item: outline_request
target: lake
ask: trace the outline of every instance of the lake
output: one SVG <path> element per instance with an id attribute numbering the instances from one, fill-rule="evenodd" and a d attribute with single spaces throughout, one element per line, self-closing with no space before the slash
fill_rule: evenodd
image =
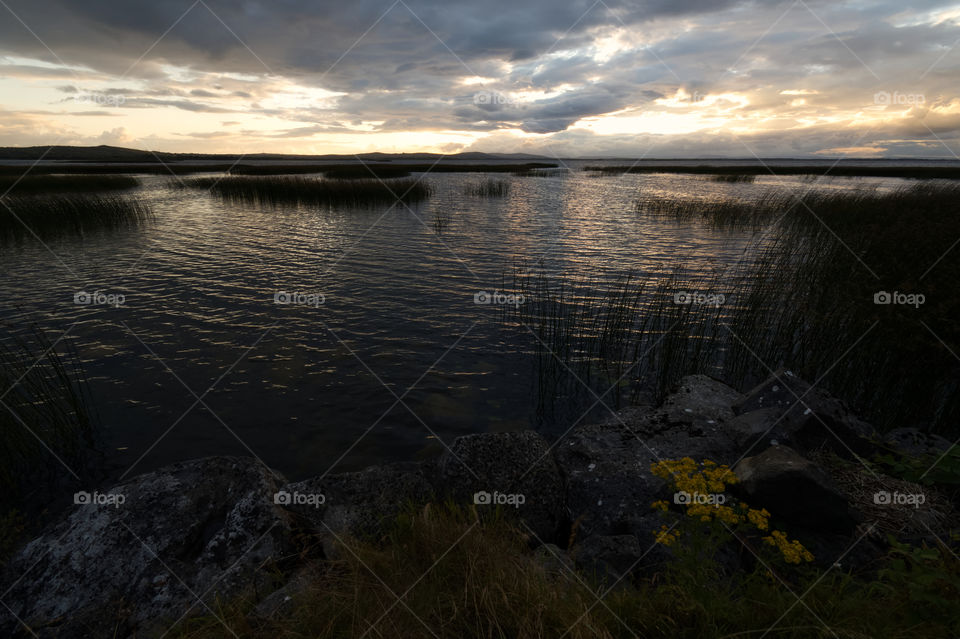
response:
<path id="1" fill-rule="evenodd" d="M 0 258 L 3 316 L 19 331 L 35 324 L 74 347 L 81 360 L 99 420 L 107 474 L 113 477 L 141 473 L 178 460 L 221 454 L 254 455 L 294 479 L 357 468 L 391 459 L 412 459 L 432 454 L 457 435 L 534 427 L 553 436 L 564 432 L 593 400 L 587 395 L 547 419 L 537 412 L 533 333 L 499 308 L 511 291 L 513 272 L 543 272 L 570 285 L 579 297 L 598 298 L 625 273 L 652 279 L 680 270 L 694 274 L 726 267 L 754 245 L 751 231 L 712 230 L 704 225 L 657 222 L 635 214 L 637 196 L 707 201 L 730 197 L 750 199 L 771 188 L 808 189 L 896 188 L 909 180 L 882 178 L 818 178 L 759 176 L 753 184 L 719 183 L 704 175 L 646 174 L 598 177 L 577 169 L 592 162 L 569 162 L 570 172 L 550 177 L 489 176 L 510 181 L 510 193 L 502 199 L 466 196 L 466 187 L 488 177 L 482 174 L 444 173 L 424 177 L 436 191 L 427 202 L 409 207 L 359 209 L 272 208 L 225 203 L 200 190 L 171 188 L 171 177 L 144 174 L 141 187 L 128 193 L 150 204 L 157 220 L 141 228 L 4 247 Z M 79 291 L 97 301 L 122 299 L 123 305 L 76 304 Z M 584 419 L 602 419 L 607 410 L 600 406 Z M 489 304 L 476 303 L 496 291 L 502 295 Z"/>

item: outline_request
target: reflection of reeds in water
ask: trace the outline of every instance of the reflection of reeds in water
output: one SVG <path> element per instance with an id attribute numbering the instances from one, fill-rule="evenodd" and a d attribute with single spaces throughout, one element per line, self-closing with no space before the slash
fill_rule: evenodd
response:
<path id="1" fill-rule="evenodd" d="M 510 183 L 505 180 L 488 179 L 477 183 L 470 184 L 465 187 L 465 193 L 470 196 L 481 197 L 503 197 L 509 194 L 510 188 Z"/>
<path id="2" fill-rule="evenodd" d="M 643 391 L 659 396 L 686 374 L 707 373 L 744 389 L 780 366 L 785 366 L 847 400 L 882 430 L 905 425 L 928 427 L 956 437 L 960 414 L 960 367 L 951 352 L 960 351 L 960 328 L 954 320 L 960 312 L 960 298 L 955 287 L 960 275 L 960 257 L 949 252 L 960 233 L 960 186 L 922 185 L 889 193 L 863 191 L 808 193 L 798 201 L 791 194 L 770 194 L 757 207 L 734 207 L 729 202 L 660 204 L 664 219 L 702 219 L 718 226 L 752 224 L 765 216 L 770 224 L 750 255 L 729 272 L 674 276 L 614 285 L 597 301 L 541 278 L 516 278 L 515 287 L 538 300 L 519 309 L 520 318 L 540 336 L 538 376 L 544 403 L 578 385 L 568 379 L 567 365 L 601 394 L 624 372 L 632 393 Z M 880 291 L 924 294 L 923 305 L 877 304 L 873 296 Z M 683 291 L 725 295 L 722 305 L 678 303 L 674 296 Z M 620 388 L 605 399 L 613 406 Z"/>
<path id="3" fill-rule="evenodd" d="M 18 195 L 23 194 L 40 194 L 74 192 L 92 192 L 110 190 L 130 189 L 138 186 L 140 182 L 137 178 L 125 175 L 29 175 L 25 176 L 3 175 L 0 178 L 0 194 Z"/>
<path id="4" fill-rule="evenodd" d="M 148 206 L 136 199 L 114 196 L 69 195 L 65 196 L 40 196 L 6 197 L 0 205 L 0 239 L 7 241 L 36 236 L 43 238 L 67 234 L 82 234 L 102 229 L 113 229 L 136 226 L 152 219 L 152 213 Z"/>
<path id="5" fill-rule="evenodd" d="M 442 234 L 449 224 L 450 217 L 447 213 L 438 211 L 435 215 L 433 221 L 433 227 L 436 234 L 438 235 Z"/>
<path id="6" fill-rule="evenodd" d="M 260 205 L 307 205 L 359 207 L 381 205 L 391 205 L 399 202 L 412 203 L 427 199 L 433 193 L 430 185 L 421 180 L 403 178 L 385 181 L 376 179 L 334 180 L 282 176 L 278 177 L 249 177 L 199 178 L 187 181 L 186 186 L 206 189 L 227 201 Z"/>

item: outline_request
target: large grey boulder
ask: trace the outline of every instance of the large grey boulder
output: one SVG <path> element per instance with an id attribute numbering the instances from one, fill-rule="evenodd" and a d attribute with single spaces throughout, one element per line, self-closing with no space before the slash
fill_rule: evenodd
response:
<path id="1" fill-rule="evenodd" d="M 541 542 L 553 541 L 565 520 L 563 483 L 549 444 L 535 431 L 521 431 L 470 435 L 457 438 L 439 460 L 435 479 L 438 493 L 461 503 L 475 503 L 481 514 L 498 506 L 507 516 L 515 516 L 525 524 Z"/>
<path id="2" fill-rule="evenodd" d="M 5 572 L 9 589 L 2 602 L 38 636 L 59 638 L 149 636 L 161 633 L 181 616 L 211 613 L 208 607 L 216 595 L 231 597 L 250 589 L 269 590 L 272 580 L 270 569 L 280 563 L 292 548 L 288 516 L 273 503 L 273 494 L 283 479 L 251 458 L 214 457 L 175 464 L 138 477 L 101 493 L 92 493 L 86 504 L 76 505 L 40 537 L 29 543 L 15 556 Z M 17 623 L 4 608 L 0 616 L 0 635 L 13 636 Z"/>
<path id="3" fill-rule="evenodd" d="M 857 524 L 857 516 L 850 510 L 847 500 L 834 484 L 827 473 L 813 462 L 800 456 L 797 452 L 787 446 L 777 445 L 769 448 L 758 455 L 745 458 L 735 466 L 734 471 L 740 480 L 739 489 L 751 506 L 766 508 L 773 516 L 807 529 L 840 533 L 850 533 Z"/>
<path id="4" fill-rule="evenodd" d="M 659 408 L 624 411 L 604 423 L 576 428 L 556 444 L 557 463 L 564 477 L 569 516 L 580 536 L 636 534 L 642 546 L 653 538 L 650 529 L 651 502 L 664 497 L 665 482 L 651 473 L 650 466 L 657 461 L 687 457 L 733 463 L 738 457 L 738 449 L 728 434 L 725 423 L 733 417 L 732 405 L 741 399 L 740 394 L 722 383 L 702 375 L 685 377 Z"/>
<path id="5" fill-rule="evenodd" d="M 732 406 L 737 417 L 729 425 L 731 435 L 740 446 L 752 447 L 752 452 L 759 452 L 774 443 L 788 445 L 804 453 L 824 446 L 845 457 L 868 454 L 873 451 L 877 433 L 870 425 L 860 419 L 841 401 L 819 388 L 813 387 L 790 371 L 781 368 L 773 373 L 769 378 L 744 395 L 743 399 Z"/>

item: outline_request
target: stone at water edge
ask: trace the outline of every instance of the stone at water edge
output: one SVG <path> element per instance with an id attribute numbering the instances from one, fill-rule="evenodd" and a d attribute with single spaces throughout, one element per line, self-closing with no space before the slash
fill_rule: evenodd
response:
<path id="1" fill-rule="evenodd" d="M 273 503 L 273 495 L 282 480 L 251 458 L 215 457 L 179 463 L 139 476 L 104 493 L 124 495 L 124 503 L 118 507 L 92 504 L 74 506 L 44 534 L 24 547 L 12 560 L 5 573 L 5 584 L 14 583 L 2 601 L 41 637 L 54 636 L 64 639 L 98 636 L 148 636 L 157 629 L 163 631 L 182 614 L 210 614 L 193 593 L 209 605 L 214 596 L 232 597 L 253 588 L 267 593 L 274 584 L 269 568 L 283 561 L 293 547 L 287 515 Z M 17 622 L 2 615 L 0 623 L 4 636 L 12 636 Z"/>
<path id="2" fill-rule="evenodd" d="M 519 517 L 540 541 L 546 543 L 555 540 L 565 520 L 565 497 L 562 479 L 550 446 L 544 438 L 534 431 L 487 433 L 457 437 L 437 463 L 436 487 L 438 494 L 451 497 L 457 502 L 473 504 L 479 492 L 482 499 L 488 494 L 492 503 L 476 505 L 480 513 L 497 506 L 493 501 L 498 498 L 502 499 L 501 512 L 510 517 Z M 517 503 L 522 496 L 523 504 Z"/>
<path id="3" fill-rule="evenodd" d="M 765 431 L 760 420 L 765 420 L 777 435 L 774 439 L 803 453 L 825 446 L 844 457 L 870 454 L 874 449 L 873 442 L 878 436 L 873 427 L 861 420 L 843 403 L 818 387 L 814 387 L 788 370 L 780 368 L 765 381 L 746 393 L 742 400 L 732 406 L 739 419 L 734 422 L 735 437 L 743 438 L 745 433 Z M 747 413 L 763 410 L 763 418 L 746 418 Z M 767 437 L 757 443 L 763 448 L 771 438 Z"/>
<path id="4" fill-rule="evenodd" d="M 775 445 L 757 455 L 743 459 L 733 469 L 740 481 L 738 488 L 752 508 L 764 507 L 775 517 L 808 530 L 842 533 L 852 532 L 859 520 L 850 509 L 846 499 L 835 486 L 825 471 L 787 446 Z"/>
<path id="5" fill-rule="evenodd" d="M 604 423 L 578 427 L 555 445 L 557 463 L 565 480 L 569 517 L 576 525 L 580 536 L 636 534 L 642 546 L 651 543 L 654 535 L 649 531 L 652 501 L 670 497 L 664 494 L 666 483 L 651 472 L 650 466 L 657 461 L 690 457 L 698 461 L 708 459 L 721 463 L 731 463 L 738 458 L 738 449 L 728 435 L 725 424 L 733 415 L 731 404 L 743 398 L 735 390 L 704 375 L 686 376 L 660 407 L 642 410 L 626 409 Z"/>

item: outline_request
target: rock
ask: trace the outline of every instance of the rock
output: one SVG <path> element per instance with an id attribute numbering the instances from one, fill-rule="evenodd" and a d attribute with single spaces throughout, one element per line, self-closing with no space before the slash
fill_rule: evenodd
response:
<path id="1" fill-rule="evenodd" d="M 902 454 L 915 457 L 931 455 L 939 457 L 952 447 L 952 443 L 946 439 L 935 434 L 926 433 L 914 428 L 903 427 L 891 430 L 882 436 L 883 442 L 895 448 Z"/>
<path id="2" fill-rule="evenodd" d="M 764 507 L 775 517 L 807 529 L 841 533 L 849 533 L 856 527 L 857 519 L 850 510 L 846 499 L 834 485 L 825 471 L 787 446 L 777 445 L 769 448 L 758 455 L 746 458 L 736 465 L 734 471 L 740 480 L 739 489 L 744 495 L 746 501 L 753 507 Z"/>
<path id="3" fill-rule="evenodd" d="M 564 495 L 563 483 L 547 442 L 538 433 L 531 431 L 470 435 L 457 438 L 439 460 L 436 479 L 438 492 L 461 503 L 477 503 L 479 512 L 500 504 L 504 514 L 516 516 L 525 523 L 542 544 L 555 540 L 565 520 Z"/>
<path id="4" fill-rule="evenodd" d="M 720 421 L 724 421 L 734 418 L 733 405 L 742 400 L 743 396 L 731 387 L 705 375 L 692 375 L 683 378 L 678 386 L 664 400 L 661 409 L 669 414 L 675 421 L 694 423 L 703 422 L 708 426 Z"/>
<path id="5" fill-rule="evenodd" d="M 742 400 L 732 406 L 739 419 L 732 421 L 733 437 L 740 440 L 748 439 L 751 433 L 769 433 L 753 441 L 760 450 L 770 445 L 770 440 L 793 447 L 804 453 L 825 446 L 842 456 L 865 455 L 873 451 L 877 433 L 870 425 L 857 418 L 841 401 L 800 379 L 788 370 L 778 369 L 765 381 L 747 393 Z M 745 417 L 754 411 L 764 411 L 751 417 Z"/>
<path id="6" fill-rule="evenodd" d="M 651 473 L 650 466 L 660 460 L 691 457 L 697 460 L 710 459 L 719 463 L 734 463 L 739 451 L 726 430 L 726 421 L 734 416 L 730 405 L 741 397 L 737 392 L 706 376 L 697 375 L 685 378 L 661 408 L 617 413 L 617 418 L 601 424 L 579 427 L 556 444 L 556 459 L 565 481 L 569 514 L 581 537 L 628 534 L 637 530 L 636 521 L 651 513 L 651 503 L 662 496 L 666 483 Z M 644 531 L 639 538 L 645 541 L 648 533 Z"/>
<path id="7" fill-rule="evenodd" d="M 578 566 L 587 574 L 592 576 L 606 588 L 630 585 L 630 574 L 636 570 L 649 549 L 643 549 L 635 535 L 625 534 L 623 535 L 595 535 L 586 539 L 571 550 L 571 555 Z"/>
<path id="8" fill-rule="evenodd" d="M 419 463 L 400 463 L 371 467 L 359 472 L 332 474 L 285 485 L 282 489 L 286 494 L 284 507 L 297 515 L 325 540 L 324 550 L 333 555 L 336 544 L 331 542 L 341 535 L 368 536 L 380 532 L 382 522 L 397 516 L 404 507 L 410 504 L 424 504 L 434 499 L 434 490 Z"/>
<path id="9" fill-rule="evenodd" d="M 206 607 L 216 595 L 231 597 L 250 589 L 269 590 L 274 578 L 267 569 L 283 560 L 292 547 L 288 516 L 273 503 L 273 494 L 283 479 L 251 458 L 214 457 L 175 464 L 133 479 L 99 495 L 108 502 L 73 506 L 58 523 L 23 548 L 8 565 L 6 584 L 15 579 L 4 599 L 5 604 L 40 637 L 145 636 L 164 631 L 181 616 L 211 613 Z M 13 634 L 9 619 L 3 619 L 4 637 Z"/>

